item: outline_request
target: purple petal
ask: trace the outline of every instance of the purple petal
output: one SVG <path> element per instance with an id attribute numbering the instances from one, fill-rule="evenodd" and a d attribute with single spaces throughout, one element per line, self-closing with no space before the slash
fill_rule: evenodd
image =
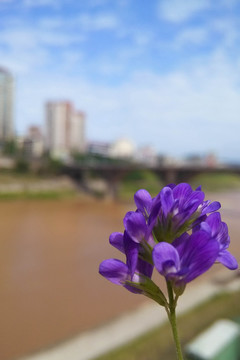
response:
<path id="1" fill-rule="evenodd" d="M 202 214 L 203 215 L 209 213 L 211 213 L 220 209 L 221 207 L 221 206 L 220 202 L 215 201 L 211 203 L 203 209 Z"/>
<path id="2" fill-rule="evenodd" d="M 178 252 L 180 258 L 182 258 L 184 254 L 185 249 L 185 245 L 186 247 L 188 243 L 188 240 L 190 236 L 189 234 L 185 232 L 180 237 L 173 241 L 172 245 L 175 247 Z"/>
<path id="3" fill-rule="evenodd" d="M 125 228 L 126 228 L 126 224 L 128 219 L 131 215 L 135 213 L 134 211 L 130 211 L 126 213 L 123 219 L 123 223 Z"/>
<path id="4" fill-rule="evenodd" d="M 125 253 L 124 249 L 123 234 L 119 232 L 115 232 L 110 235 L 109 240 L 110 244 L 119 250 L 123 253 Z"/>
<path id="5" fill-rule="evenodd" d="M 199 225 L 206 220 L 207 216 L 206 215 L 202 215 L 198 217 L 192 224 L 192 226 L 193 232 L 197 230 L 199 230 Z"/>
<path id="6" fill-rule="evenodd" d="M 148 221 L 149 226 L 151 224 L 153 228 L 156 224 L 157 218 L 160 212 L 161 208 L 161 203 L 160 194 L 158 194 L 154 199 L 152 205 L 152 207 L 151 212 Z"/>
<path id="7" fill-rule="evenodd" d="M 224 250 L 224 249 L 228 248 L 230 242 L 230 238 L 228 232 L 228 228 L 226 224 L 227 223 L 222 222 L 221 219 L 220 213 L 216 212 L 216 213 L 211 214 L 207 217 L 206 222 L 210 226 L 211 230 L 212 237 L 216 238 L 220 246 L 220 250 Z"/>
<path id="8" fill-rule="evenodd" d="M 165 187 L 161 190 L 160 195 L 162 207 L 162 210 L 165 217 L 167 217 L 167 216 L 172 209 L 174 204 L 173 192 L 171 188 L 167 187 Z"/>
<path id="9" fill-rule="evenodd" d="M 202 230 L 205 231 L 210 235 L 212 235 L 212 229 L 208 223 L 206 222 L 202 222 L 199 227 L 201 231 Z M 196 228 L 197 232 L 199 229 L 197 230 Z"/>
<path id="10" fill-rule="evenodd" d="M 180 266 L 180 262 L 179 255 L 177 251 L 171 244 L 163 242 L 161 242 L 154 247 L 152 255 L 155 266 L 159 273 L 165 276 L 169 273 L 176 272 L 178 271 Z"/>
<path id="11" fill-rule="evenodd" d="M 132 274 L 131 279 L 132 282 L 139 283 L 144 282 L 144 280 L 141 275 L 147 276 L 147 277 L 151 278 L 153 270 L 153 265 L 150 264 L 138 258 L 137 265 L 134 273 Z M 125 288 L 133 293 L 139 294 L 142 293 L 142 290 L 140 290 L 133 286 L 127 283 L 128 284 L 124 285 Z"/>
<path id="12" fill-rule="evenodd" d="M 173 227 L 176 232 L 188 219 L 189 221 L 189 219 L 192 214 L 191 212 L 182 212 L 184 213 L 177 214 L 173 217 L 172 221 L 173 223 Z"/>
<path id="13" fill-rule="evenodd" d="M 137 272 L 150 278 L 151 278 L 153 270 L 153 265 L 152 265 L 149 263 L 141 259 L 138 259 L 137 267 L 136 268 L 136 272 Z"/>
<path id="14" fill-rule="evenodd" d="M 192 208 L 175 215 L 172 220 L 173 222 L 173 227 L 175 230 L 176 231 L 186 222 L 190 219 L 192 215 L 195 210 L 196 209 Z"/>
<path id="15" fill-rule="evenodd" d="M 107 279 L 113 283 L 119 285 L 123 285 L 126 280 L 127 280 L 128 274 L 128 266 L 121 261 L 116 259 L 107 259 L 102 262 L 99 267 L 99 273 Z"/>
<path id="16" fill-rule="evenodd" d="M 186 183 L 179 183 L 173 190 L 173 195 L 175 199 L 179 199 L 179 205 L 181 208 L 188 197 L 189 197 L 192 192 L 192 189 L 190 185 Z"/>
<path id="17" fill-rule="evenodd" d="M 137 243 L 140 243 L 145 237 L 147 233 L 147 228 L 146 221 L 144 217 L 141 213 L 133 212 L 132 213 L 127 215 L 127 219 L 125 216 L 125 222 L 124 220 L 125 228 L 131 239 Z"/>
<path id="18" fill-rule="evenodd" d="M 185 277 L 184 282 L 188 283 L 209 269 L 213 265 L 217 258 L 219 251 L 219 245 L 217 241 L 211 238 L 211 237 L 207 232 L 199 230 L 199 231 L 192 234 L 189 238 L 185 247 L 183 257 L 181 260 L 181 266 L 184 270 L 184 268 L 188 268 L 188 273 Z"/>
<path id="19" fill-rule="evenodd" d="M 217 212 L 212 214 L 211 214 L 207 217 L 206 222 L 210 227 L 211 229 L 212 235 L 215 236 L 219 230 L 219 229 L 221 225 L 221 216 L 219 212 Z"/>
<path id="20" fill-rule="evenodd" d="M 199 205 L 201 205 L 204 199 L 204 193 L 201 191 L 193 191 L 188 198 L 186 198 L 184 203 L 182 206 L 182 208 L 184 211 L 191 210 L 191 213 L 195 212 L 197 209 Z"/>
<path id="21" fill-rule="evenodd" d="M 230 237 L 228 233 L 228 228 L 226 223 L 222 222 L 221 225 L 219 232 L 216 237 L 216 239 L 219 243 L 220 247 L 220 250 L 224 250 L 228 248 L 230 243 Z"/>
<path id="22" fill-rule="evenodd" d="M 129 273 L 130 273 L 132 277 L 137 267 L 139 244 L 133 241 L 129 236 L 125 230 L 124 235 L 124 250 L 126 254 L 127 261 L 126 261 L 128 269 L 129 269 Z"/>
<path id="23" fill-rule="evenodd" d="M 218 257 L 217 260 L 218 261 L 231 270 L 234 270 L 238 268 L 238 263 L 234 256 L 229 252 L 226 250 L 225 250 L 221 252 Z"/>
<path id="24" fill-rule="evenodd" d="M 152 200 L 151 195 L 146 190 L 142 189 L 141 189 L 137 191 L 134 196 L 134 200 L 138 210 L 139 210 L 144 214 L 150 215 L 149 214 L 151 210 L 152 202 Z"/>

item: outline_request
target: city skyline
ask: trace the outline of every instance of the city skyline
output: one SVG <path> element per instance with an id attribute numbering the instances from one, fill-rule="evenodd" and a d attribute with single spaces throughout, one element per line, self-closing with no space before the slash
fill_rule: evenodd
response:
<path id="1" fill-rule="evenodd" d="M 8 68 L 16 80 L 16 126 L 18 134 L 23 134 L 31 123 L 43 126 L 44 122 L 44 104 L 48 101 L 55 101 L 68 99 L 87 114 L 87 123 L 86 136 L 88 140 L 113 141 L 120 137 L 128 137 L 139 146 L 151 145 L 157 152 L 182 157 L 191 153 L 202 154 L 213 152 L 222 160 L 240 161 L 240 144 L 238 136 L 240 129 L 239 115 L 240 111 L 240 51 L 238 46 L 240 35 L 239 25 L 240 4 L 233 0 L 220 0 L 217 4 L 209 0 L 164 0 L 142 1 L 140 5 L 131 0 L 120 0 L 113 2 L 106 0 L 90 0 L 86 3 L 77 3 L 71 0 L 0 0 L 0 65 Z"/>

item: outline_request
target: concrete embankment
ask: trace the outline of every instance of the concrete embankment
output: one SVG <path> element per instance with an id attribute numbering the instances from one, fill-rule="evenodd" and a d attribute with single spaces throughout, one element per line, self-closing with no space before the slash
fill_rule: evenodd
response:
<path id="1" fill-rule="evenodd" d="M 117 347 L 119 347 L 153 329 L 163 324 L 166 320 L 166 315 L 164 309 L 159 307 L 156 303 L 150 303 L 139 306 L 136 310 L 124 315 L 104 326 L 82 334 L 71 340 L 35 355 L 23 358 L 20 360 L 64 360 L 68 359 L 75 360 L 91 360 L 112 350 Z M 190 286 L 179 300 L 178 314 L 183 314 L 198 305 L 217 294 L 223 292 L 234 292 L 240 289 L 240 277 L 235 277 L 224 286 L 211 281 L 203 282 L 197 285 Z"/>
<path id="2" fill-rule="evenodd" d="M 0 199 L 30 199 L 34 198 L 38 199 L 45 198 L 60 198 L 67 197 L 79 194 L 79 190 L 74 182 L 69 178 L 64 176 L 54 177 L 49 177 L 15 176 L 0 176 Z"/>
<path id="3" fill-rule="evenodd" d="M 18 178 L 9 180 L 8 178 L 4 179 L 0 182 L 0 194 L 7 193 L 29 192 L 45 191 L 54 190 L 66 190 L 75 189 L 73 182 L 69 178 L 65 177 L 55 177 L 53 178 L 45 178 L 41 179 L 41 178 L 36 179 L 28 178 Z"/>

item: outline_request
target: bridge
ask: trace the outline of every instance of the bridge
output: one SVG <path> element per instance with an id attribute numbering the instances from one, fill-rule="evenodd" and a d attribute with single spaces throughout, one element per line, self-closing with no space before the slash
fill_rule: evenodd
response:
<path id="1" fill-rule="evenodd" d="M 172 183 L 187 182 L 196 175 L 203 174 L 212 174 L 223 173 L 240 174 L 240 165 L 225 165 L 217 166 L 195 165 L 152 165 L 132 163 L 99 163 L 73 163 L 65 164 L 62 168 L 62 173 L 68 175 L 83 189 L 89 192 L 88 185 L 87 183 L 90 175 L 103 179 L 108 185 L 109 193 L 113 198 L 117 198 L 117 190 L 119 184 L 126 175 L 132 172 L 148 170 L 156 174 L 164 184 Z"/>

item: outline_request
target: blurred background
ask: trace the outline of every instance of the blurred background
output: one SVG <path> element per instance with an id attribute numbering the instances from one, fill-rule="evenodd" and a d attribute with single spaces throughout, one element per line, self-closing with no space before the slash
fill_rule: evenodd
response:
<path id="1" fill-rule="evenodd" d="M 112 285 L 98 275 L 98 264 L 105 258 L 120 256 L 107 244 L 110 232 L 123 230 L 122 220 L 126 212 L 134 208 L 133 193 L 140 188 L 146 188 L 154 197 L 166 183 L 188 181 L 194 187 L 202 185 L 207 197 L 222 202 L 222 218 L 228 223 L 232 242 L 231 251 L 239 260 L 240 168 L 240 16 L 240 3 L 236 0 L 141 0 L 91 0 L 85 1 L 63 0 L 0 0 L 0 282 L 0 360 L 19 359 L 101 326 L 147 302 L 143 297 L 131 294 L 121 288 Z M 236 319 L 240 314 L 239 293 L 210 304 L 205 313 L 190 315 L 183 323 L 191 324 L 192 319 L 200 326 L 183 338 L 186 342 L 220 316 Z M 160 350 L 156 342 L 138 350 L 137 344 L 116 357 L 112 354 L 100 359 L 158 359 Z M 197 282 L 218 282 L 224 288 L 239 272 L 225 273 L 219 265 Z M 167 349 L 162 357 L 166 360 L 175 358 Z M 171 339 L 163 341 L 171 348 Z M 213 308 L 219 310 L 212 318 Z"/>

